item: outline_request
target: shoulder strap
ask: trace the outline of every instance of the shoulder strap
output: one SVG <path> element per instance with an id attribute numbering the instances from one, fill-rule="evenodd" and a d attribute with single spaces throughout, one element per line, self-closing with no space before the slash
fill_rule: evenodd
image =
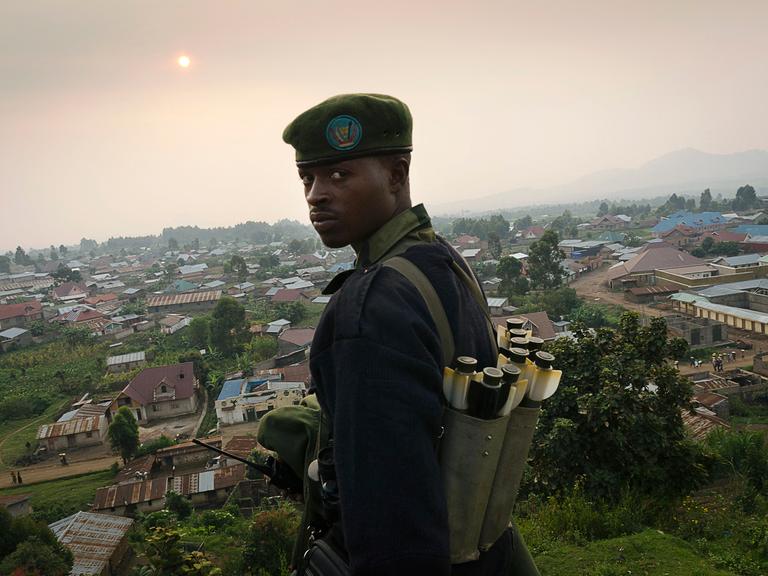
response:
<path id="1" fill-rule="evenodd" d="M 442 350 L 444 367 L 452 364 L 455 351 L 455 344 L 453 334 L 448 319 L 441 301 L 432 284 L 423 272 L 409 260 L 399 255 L 386 260 L 383 265 L 397 271 L 412 283 L 424 300 L 437 328 Z"/>

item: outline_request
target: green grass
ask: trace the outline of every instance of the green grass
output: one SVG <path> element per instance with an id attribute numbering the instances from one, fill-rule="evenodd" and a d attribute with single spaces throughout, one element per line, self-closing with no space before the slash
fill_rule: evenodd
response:
<path id="1" fill-rule="evenodd" d="M 50 522 L 57 520 L 80 510 L 88 510 L 98 488 L 111 485 L 114 477 L 109 469 L 104 471 L 89 473 L 58 480 L 53 480 L 11 488 L 1 489 L 0 494 L 5 495 L 28 493 L 32 495 L 30 500 L 35 516 Z"/>
<path id="2" fill-rule="evenodd" d="M 22 456 L 26 450 L 26 442 L 28 441 L 34 446 L 36 442 L 36 436 L 39 425 L 54 421 L 57 414 L 69 404 L 69 399 L 62 403 L 61 397 L 56 397 L 48 408 L 40 416 L 18 420 L 13 420 L 0 424 L 0 471 L 8 470 L 18 457 Z M 19 433 L 13 433 L 23 428 Z"/>
<path id="3" fill-rule="evenodd" d="M 314 304 L 310 303 L 305 305 L 306 311 L 306 316 L 294 327 L 300 328 L 313 327 L 317 327 L 321 315 L 326 305 L 318 304 Z"/>
<path id="4" fill-rule="evenodd" d="M 694 548 L 683 540 L 656 530 L 649 529 L 640 533 L 628 536 L 592 542 L 582 547 L 557 543 L 536 555 L 535 560 L 542 576 L 732 576 L 737 573 L 714 568 L 709 560 L 696 552 Z"/>

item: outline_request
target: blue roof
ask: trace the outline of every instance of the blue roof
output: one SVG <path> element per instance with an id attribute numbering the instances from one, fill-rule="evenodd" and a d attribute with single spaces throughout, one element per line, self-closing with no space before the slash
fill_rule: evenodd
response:
<path id="1" fill-rule="evenodd" d="M 678 211 L 661 221 L 650 230 L 654 233 L 660 233 L 669 231 L 679 225 L 682 225 L 694 228 L 699 228 L 716 224 L 724 224 L 728 221 L 718 212 L 706 212 L 694 213 L 682 211 Z"/>
<path id="2" fill-rule="evenodd" d="M 761 236 L 768 235 L 768 225 L 742 225 L 735 227 L 732 231 L 736 233 L 745 233 L 751 236 Z"/>
<path id="3" fill-rule="evenodd" d="M 243 381 L 243 379 L 235 379 L 233 380 L 228 380 L 223 384 L 222 389 L 217 399 L 219 401 L 240 395 Z"/>
<path id="4" fill-rule="evenodd" d="M 256 380 L 249 380 L 244 391 L 244 393 L 251 393 L 254 389 L 268 381 L 267 379 L 260 379 Z"/>

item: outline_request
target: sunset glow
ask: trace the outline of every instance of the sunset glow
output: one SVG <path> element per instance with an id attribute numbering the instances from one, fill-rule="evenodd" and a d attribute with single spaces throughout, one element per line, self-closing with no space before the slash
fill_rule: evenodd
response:
<path id="1" fill-rule="evenodd" d="M 183 55 L 178 58 L 177 62 L 179 66 L 183 68 L 187 68 L 190 66 L 191 62 L 190 58 L 185 55 Z"/>

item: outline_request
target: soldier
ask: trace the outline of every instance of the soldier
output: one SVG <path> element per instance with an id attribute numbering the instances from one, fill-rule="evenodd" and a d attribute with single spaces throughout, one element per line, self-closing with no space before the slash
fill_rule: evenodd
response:
<path id="1" fill-rule="evenodd" d="M 411 206 L 409 174 L 412 145 L 412 118 L 406 105 L 393 97 L 376 94 L 351 94 L 332 97 L 298 116 L 284 131 L 283 139 L 294 147 L 311 223 L 326 246 L 336 248 L 351 245 L 356 254 L 355 268 L 334 278 L 324 292 L 333 296 L 319 323 L 311 349 L 312 386 L 330 425 L 340 506 L 340 520 L 334 524 L 335 544 L 347 555 L 352 575 L 451 574 L 518 575 L 539 574 L 522 540 L 514 528 L 507 531 L 478 560 L 451 566 L 449 558 L 448 520 L 436 449 L 441 433 L 443 359 L 438 330 L 419 291 L 402 274 L 381 264 L 395 254 L 402 255 L 426 275 L 445 309 L 455 341 L 456 354 L 473 356 L 481 366 L 494 366 L 497 358 L 489 340 L 487 318 L 451 266 L 456 261 L 468 275 L 472 272 L 458 254 L 434 232 L 424 205 Z"/>

